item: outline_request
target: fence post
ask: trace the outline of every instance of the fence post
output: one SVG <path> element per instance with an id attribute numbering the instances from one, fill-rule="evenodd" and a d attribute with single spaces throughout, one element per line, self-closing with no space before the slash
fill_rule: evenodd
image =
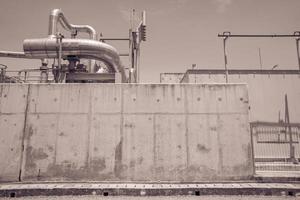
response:
<path id="1" fill-rule="evenodd" d="M 298 163 L 298 162 L 295 157 L 295 149 L 293 145 L 292 131 L 291 128 L 289 116 L 288 103 L 287 94 L 285 94 L 285 121 L 287 128 L 288 133 L 289 135 L 289 139 L 290 153 L 289 160 L 294 163 Z"/>

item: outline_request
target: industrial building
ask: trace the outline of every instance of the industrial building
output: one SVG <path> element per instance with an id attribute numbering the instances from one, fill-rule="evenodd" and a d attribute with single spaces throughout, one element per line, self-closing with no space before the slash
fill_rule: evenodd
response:
<path id="1" fill-rule="evenodd" d="M 139 82 L 139 54 L 142 43 L 146 41 L 146 11 L 141 12 L 140 23 L 135 27 L 130 27 L 128 38 L 101 38 L 94 28 L 88 25 L 76 25 L 71 23 L 62 10 L 56 8 L 50 12 L 48 34 L 47 38 L 25 39 L 23 45 L 24 52 L 0 51 L 0 57 L 5 57 L 41 60 L 41 67 L 33 69 L 24 69 L 12 72 L 3 64 L 0 69 L 0 196 L 69 195 L 89 194 L 108 195 L 224 195 L 286 195 L 294 196 L 300 193 L 299 174 L 300 148 L 299 144 L 300 124 L 300 109 L 297 104 L 300 97 L 299 70 L 235 70 L 191 69 L 183 73 L 169 73 L 161 74 L 161 83 L 149 84 Z M 128 54 L 124 55 L 119 53 L 116 48 L 108 43 L 112 41 L 127 41 L 129 45 Z M 119 56 L 129 56 L 131 66 L 124 66 Z M 89 39 L 78 38 L 78 32 L 88 33 Z M 285 105 L 285 113 L 278 114 L 277 107 Z M 59 31 L 60 27 L 68 31 L 71 35 L 62 35 Z M 278 85 L 277 89 L 271 88 L 275 81 Z"/>

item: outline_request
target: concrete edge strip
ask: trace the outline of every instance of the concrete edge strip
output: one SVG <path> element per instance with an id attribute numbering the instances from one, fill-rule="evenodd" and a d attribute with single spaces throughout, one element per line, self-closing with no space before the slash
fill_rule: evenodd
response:
<path id="1" fill-rule="evenodd" d="M 287 183 L 286 184 L 280 183 L 241 183 L 223 184 L 219 183 L 215 184 L 130 184 L 109 184 L 87 183 L 66 183 L 68 184 L 60 183 L 59 184 L 51 183 L 44 184 L 0 184 L 0 197 L 10 197 L 33 196 L 49 196 L 82 195 L 92 195 L 115 196 L 125 195 L 130 196 L 158 196 L 187 195 L 194 195 L 198 196 L 203 195 L 255 195 L 278 196 L 296 196 L 300 195 L 300 183 L 295 184 Z"/>

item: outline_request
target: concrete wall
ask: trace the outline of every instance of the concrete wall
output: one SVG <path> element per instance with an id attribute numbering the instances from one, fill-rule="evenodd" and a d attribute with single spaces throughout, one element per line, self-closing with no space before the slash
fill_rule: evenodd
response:
<path id="1" fill-rule="evenodd" d="M 0 181 L 37 181 L 41 180 L 52 181 L 87 180 L 108 181 L 199 181 L 238 180 L 248 178 L 253 174 L 253 166 L 248 118 L 248 98 L 246 86 L 241 84 L 225 85 L 203 85 L 181 84 L 176 85 L 146 84 L 38 84 L 32 85 L 2 84 L 0 97 Z"/>

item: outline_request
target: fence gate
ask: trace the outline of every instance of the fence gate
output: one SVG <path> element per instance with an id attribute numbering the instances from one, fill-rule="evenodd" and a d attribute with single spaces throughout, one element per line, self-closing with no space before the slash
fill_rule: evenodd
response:
<path id="1" fill-rule="evenodd" d="M 300 123 L 289 123 L 291 124 L 283 123 L 257 122 L 250 123 L 254 158 L 255 168 L 256 172 L 263 171 L 275 171 L 300 172 L 300 166 L 299 162 L 300 154 L 300 146 L 299 142 L 300 130 Z"/>

